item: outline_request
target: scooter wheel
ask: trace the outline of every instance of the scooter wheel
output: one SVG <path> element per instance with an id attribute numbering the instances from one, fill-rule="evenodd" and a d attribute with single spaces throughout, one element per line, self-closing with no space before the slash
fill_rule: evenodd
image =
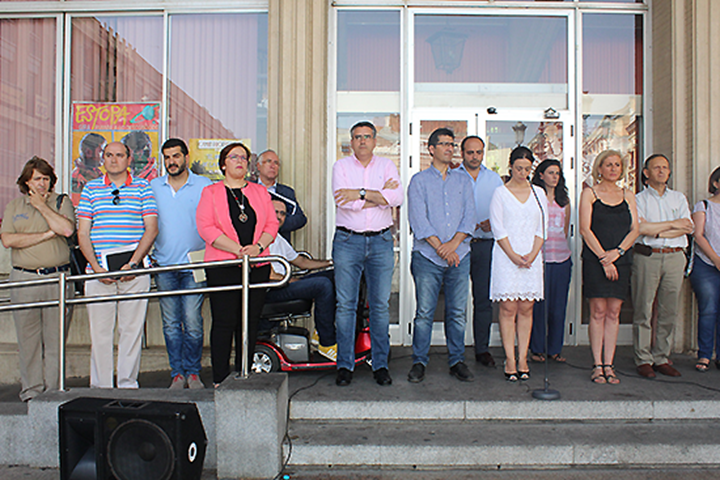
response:
<path id="1" fill-rule="evenodd" d="M 280 362 L 276 353 L 270 348 L 265 345 L 256 345 L 253 360 L 252 371 L 255 373 L 268 373 L 280 371 Z"/>

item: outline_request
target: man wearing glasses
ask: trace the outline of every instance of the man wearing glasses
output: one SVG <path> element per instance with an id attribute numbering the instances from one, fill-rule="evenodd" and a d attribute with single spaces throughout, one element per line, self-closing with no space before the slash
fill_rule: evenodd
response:
<path id="1" fill-rule="evenodd" d="M 88 272 L 108 272 L 108 265 L 103 260 L 102 254 L 114 249 L 131 251 L 128 261 L 119 268 L 128 273 L 120 277 L 87 281 L 86 286 L 86 296 L 106 296 L 149 291 L 150 279 L 148 275 L 136 275 L 130 271 L 138 268 L 151 248 L 158 231 L 156 202 L 149 184 L 146 180 L 133 177 L 128 170 L 131 159 L 129 148 L 118 141 L 107 144 L 103 152 L 103 159 L 106 172 L 104 176 L 87 183 L 82 192 L 77 211 L 79 245 L 88 262 Z M 115 326 L 117 321 L 119 336 L 118 349 L 117 388 L 138 388 L 137 378 L 140 364 L 141 341 L 148 300 L 139 300 L 88 304 L 87 308 L 91 335 L 91 387 L 113 388 L 113 342 Z"/>
<path id="2" fill-rule="evenodd" d="M 453 132 L 446 128 L 438 128 L 428 138 L 428 150 L 432 157 L 432 163 L 430 167 L 414 175 L 408 187 L 408 214 L 410 226 L 414 236 L 411 269 L 416 288 L 416 311 L 413 330 L 413 365 L 408 375 L 408 382 L 419 383 L 424 379 L 438 298 L 440 290 L 444 284 L 445 328 L 450 374 L 462 381 L 473 381 L 473 375 L 464 363 L 466 316 L 466 309 L 470 269 L 470 238 L 474 232 L 476 223 L 475 208 L 470 180 L 464 173 L 450 168 L 455 148 Z"/>
<path id="3" fill-rule="evenodd" d="M 479 136 L 468 136 L 462 141 L 461 148 L 463 162 L 459 169 L 467 174 L 473 184 L 473 195 L 477 218 L 477 223 L 471 239 L 471 273 L 473 289 L 473 328 L 475 355 L 476 361 L 486 366 L 495 367 L 495 361 L 488 349 L 493 312 L 490 297 L 490 282 L 492 253 L 494 242 L 489 218 L 490 204 L 495 189 L 503 185 L 502 180 L 498 174 L 483 165 L 485 144 Z"/>
<path id="4" fill-rule="evenodd" d="M 209 179 L 192 173 L 189 168 L 188 147 L 182 139 L 171 138 L 164 143 L 161 150 L 167 175 L 151 180 L 151 187 L 157 203 L 159 232 L 155 244 L 153 259 L 161 266 L 189 264 L 188 253 L 206 248 L 204 241 L 198 234 L 195 214 L 203 189 L 212 183 Z M 201 313 L 204 296 L 201 294 L 159 297 L 162 317 L 163 330 L 171 371 L 171 389 L 203 389 L 204 385 L 200 378 L 203 337 L 203 318 Z M 205 282 L 195 282 L 192 269 L 157 273 L 156 284 L 160 292 L 205 287 Z"/>
<path id="5" fill-rule="evenodd" d="M 273 150 L 266 150 L 257 156 L 258 183 L 266 187 L 269 193 L 286 204 L 287 216 L 284 223 L 280 228 L 279 232 L 288 242 L 292 232 L 301 228 L 307 223 L 307 219 L 296 198 L 295 192 L 293 188 L 287 185 L 282 184 L 277 181 L 281 164 L 279 157 Z"/>
<path id="6" fill-rule="evenodd" d="M 350 129 L 351 145 L 354 155 L 340 159 L 334 164 L 332 185 L 336 209 L 336 230 L 333 242 L 333 254 L 336 288 L 337 371 L 336 384 L 344 387 L 351 383 L 354 369 L 356 317 L 360 280 L 365 271 L 367 282 L 372 352 L 372 366 L 376 382 L 382 386 L 390 385 L 392 381 L 388 369 L 389 339 L 389 302 L 394 264 L 393 239 L 391 228 L 393 224 L 392 209 L 401 205 L 404 196 L 396 166 L 389 159 L 373 155 L 376 144 L 376 128 L 371 122 L 359 122 Z"/>

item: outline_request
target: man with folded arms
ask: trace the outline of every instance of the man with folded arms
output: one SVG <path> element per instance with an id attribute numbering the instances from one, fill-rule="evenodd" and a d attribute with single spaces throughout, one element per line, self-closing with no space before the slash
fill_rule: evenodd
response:
<path id="1" fill-rule="evenodd" d="M 105 147 L 103 154 L 106 175 L 90 182 L 83 189 L 77 211 L 78 223 L 78 241 L 81 249 L 88 262 L 88 273 L 108 272 L 100 263 L 103 252 L 121 247 L 130 248 L 137 244 L 130 258 L 120 269 L 124 274 L 118 278 L 107 278 L 85 282 L 86 296 L 108 296 L 149 291 L 150 275 L 137 275 L 137 269 L 150 249 L 158 232 L 156 203 L 148 181 L 134 177 L 127 171 L 132 157 L 128 147 L 119 142 L 112 142 Z M 138 388 L 137 379 L 140 365 L 141 341 L 147 306 L 147 299 L 129 301 L 94 303 L 87 304 L 91 339 L 91 365 L 90 386 L 98 388 L 113 388 L 113 343 L 116 321 L 119 335 L 117 369 L 117 388 Z"/>
<path id="2" fill-rule="evenodd" d="M 667 185 L 671 172 L 670 161 L 663 154 L 653 154 L 645 162 L 642 174 L 647 178 L 646 188 L 636 195 L 638 214 L 640 221 L 640 235 L 634 247 L 631 286 L 634 311 L 633 330 L 634 355 L 638 373 L 645 378 L 655 378 L 657 372 L 669 376 L 678 377 L 682 374 L 670 365 L 671 340 L 678 314 L 678 307 L 683 279 L 685 260 L 684 249 L 687 245 L 686 234 L 692 233 L 694 228 L 686 198 L 682 193 L 669 189 Z M 653 343 L 652 312 L 656 296 L 658 314 Z"/>
<path id="3" fill-rule="evenodd" d="M 388 368 L 389 342 L 389 302 L 394 264 L 393 239 L 391 228 L 393 224 L 392 207 L 400 206 L 404 196 L 396 166 L 390 159 L 373 155 L 377 139 L 377 129 L 371 122 L 360 122 L 351 127 L 351 144 L 354 154 L 339 160 L 334 164 L 332 185 L 336 208 L 336 230 L 333 242 L 333 250 L 337 303 L 336 313 L 337 355 L 337 386 L 346 386 L 351 383 L 355 364 L 355 344 L 356 318 L 360 281 L 364 272 L 367 279 L 367 295 L 370 311 L 370 325 L 373 375 L 377 383 L 383 387 L 392 383 Z"/>

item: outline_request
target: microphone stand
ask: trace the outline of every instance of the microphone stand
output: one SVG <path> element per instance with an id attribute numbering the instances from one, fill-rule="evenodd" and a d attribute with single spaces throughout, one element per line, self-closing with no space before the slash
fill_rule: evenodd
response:
<path id="1" fill-rule="evenodd" d="M 537 389 L 532 391 L 532 397 L 539 400 L 547 400 L 545 401 L 557 400 L 561 398 L 560 391 L 549 388 L 549 372 L 548 365 L 549 361 L 548 348 L 548 303 L 547 298 L 544 298 L 544 306 L 543 310 L 544 318 L 544 355 L 545 359 L 544 364 L 544 389 Z M 543 290 L 547 292 L 546 284 L 547 280 L 546 271 L 546 261 L 545 250 L 547 237 L 547 233 L 545 229 L 545 212 L 531 182 L 531 190 L 534 195 L 540 209 L 544 240 L 542 248 L 543 260 L 542 264 L 543 272 Z"/>

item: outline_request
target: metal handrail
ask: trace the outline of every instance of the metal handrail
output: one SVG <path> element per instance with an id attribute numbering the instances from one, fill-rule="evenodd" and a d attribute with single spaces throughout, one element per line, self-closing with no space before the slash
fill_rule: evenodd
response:
<path id="1" fill-rule="evenodd" d="M 64 271 L 57 277 L 16 282 L 0 282 L 0 290 L 57 283 L 59 290 L 58 300 L 4 305 L 0 306 L 0 312 L 32 308 L 58 307 L 59 313 L 60 340 L 59 361 L 59 390 L 65 390 L 65 328 L 66 306 L 71 305 L 145 299 L 192 294 L 199 294 L 242 290 L 242 337 L 243 343 L 240 375 L 243 379 L 249 377 L 248 347 L 248 313 L 249 289 L 278 287 L 287 284 L 291 275 L 291 265 L 285 258 L 278 256 L 249 257 L 245 255 L 240 259 L 186 264 L 122 271 L 124 275 L 118 275 L 119 271 L 77 275 L 67 275 Z M 133 275 L 143 275 L 175 271 L 210 268 L 224 266 L 242 266 L 242 282 L 238 285 L 234 285 L 165 291 L 146 292 L 117 295 L 74 298 L 66 298 L 66 287 L 70 282 L 111 278 Z M 254 284 L 250 284 L 249 279 L 250 264 L 276 262 L 284 264 L 285 272 L 281 280 Z"/>

